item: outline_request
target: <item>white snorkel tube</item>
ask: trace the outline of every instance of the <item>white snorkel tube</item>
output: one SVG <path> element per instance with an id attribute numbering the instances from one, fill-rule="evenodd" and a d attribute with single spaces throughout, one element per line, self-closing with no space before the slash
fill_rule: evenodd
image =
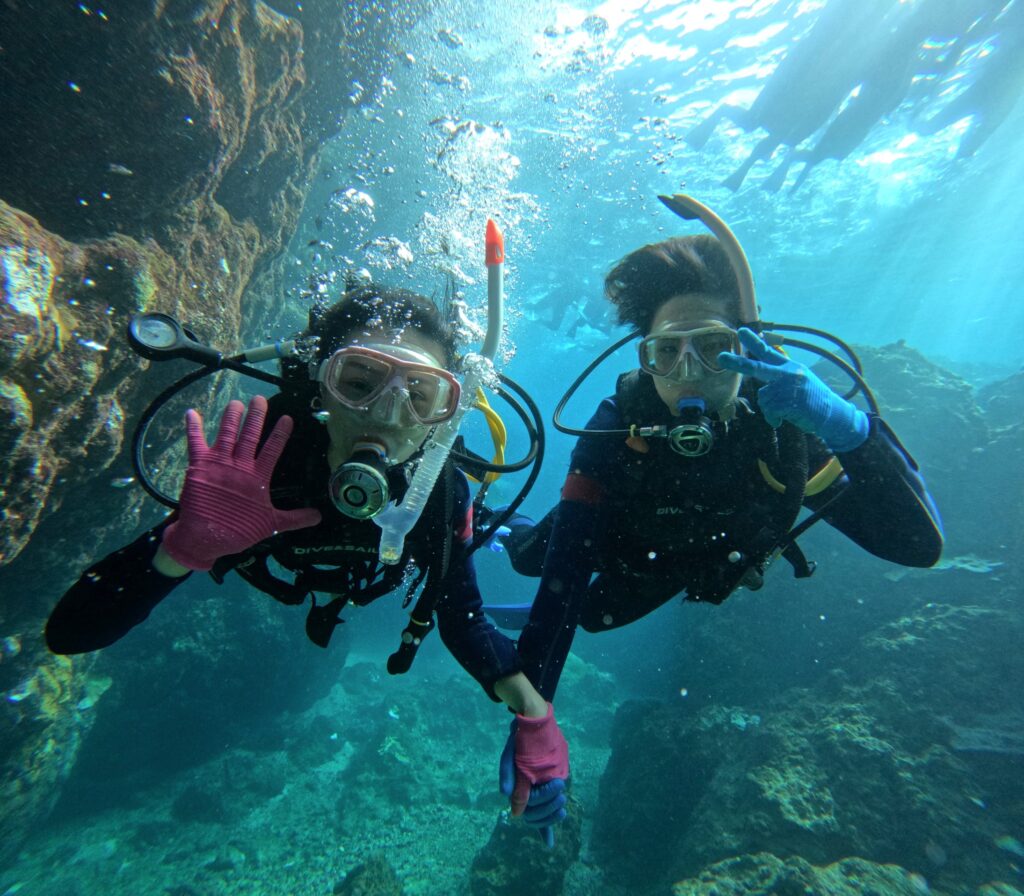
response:
<path id="1" fill-rule="evenodd" d="M 493 373 L 493 361 L 501 338 L 503 322 L 503 278 L 504 250 L 503 235 L 494 221 L 488 218 L 485 238 L 486 256 L 485 260 L 488 272 L 488 326 L 485 340 L 480 354 L 468 353 L 463 360 L 465 372 L 459 405 L 451 418 L 438 426 L 423 448 L 423 454 L 401 504 L 392 502 L 373 519 L 382 530 L 378 557 L 384 564 L 393 565 L 399 563 L 403 554 L 405 539 L 419 519 L 456 439 L 462 419 L 475 402 L 478 389 Z"/>

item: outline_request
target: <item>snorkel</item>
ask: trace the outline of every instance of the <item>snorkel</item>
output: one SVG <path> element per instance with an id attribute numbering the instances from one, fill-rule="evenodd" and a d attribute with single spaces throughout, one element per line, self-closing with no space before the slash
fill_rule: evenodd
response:
<path id="1" fill-rule="evenodd" d="M 405 539 L 419 519 L 456 439 L 463 416 L 472 406 L 479 387 L 493 374 L 493 362 L 501 336 L 503 321 L 503 280 L 504 246 L 502 233 L 493 220 L 488 218 L 485 237 L 485 261 L 488 272 L 488 324 L 486 337 L 480 354 L 470 353 L 462 360 L 465 372 L 459 405 L 451 418 L 439 425 L 423 447 L 423 453 L 402 502 L 398 504 L 392 502 L 373 519 L 381 530 L 379 557 L 382 563 L 392 565 L 399 563 L 403 554 Z"/>
<path id="2" fill-rule="evenodd" d="M 727 256 L 736 278 L 739 300 L 739 325 L 759 331 L 760 327 L 752 272 L 744 250 L 728 225 L 709 208 L 686 194 L 658 195 L 659 200 L 674 213 L 685 220 L 700 220 L 718 240 Z M 682 398 L 677 404 L 677 410 L 682 422 L 668 431 L 667 435 L 670 446 L 674 452 L 685 457 L 700 457 L 710 452 L 714 442 L 714 430 L 708 417 L 706 403 L 702 398 Z"/>
<path id="3" fill-rule="evenodd" d="M 741 245 L 728 225 L 709 208 L 686 194 L 675 194 L 671 195 L 659 195 L 658 199 L 671 211 L 684 220 L 700 220 L 720 242 L 730 262 L 736 277 L 740 304 L 740 319 L 737 327 L 747 327 L 757 332 L 761 329 L 751 268 Z"/>

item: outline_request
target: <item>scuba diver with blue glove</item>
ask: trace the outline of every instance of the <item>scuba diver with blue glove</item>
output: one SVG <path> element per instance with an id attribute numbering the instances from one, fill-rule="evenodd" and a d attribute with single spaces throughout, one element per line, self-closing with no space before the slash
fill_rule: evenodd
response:
<path id="1" fill-rule="evenodd" d="M 913 461 L 881 418 L 852 351 L 833 336 L 805 328 L 759 320 L 749 266 L 730 229 L 710 211 L 688 196 L 659 197 L 680 217 L 702 220 L 715 234 L 678 237 L 642 247 L 624 257 L 605 278 L 605 294 L 617 309 L 620 322 L 636 330 L 603 353 L 572 384 L 555 411 L 555 426 L 578 437 L 559 503 L 537 526 L 522 517 L 512 520 L 505 546 L 516 571 L 542 578 L 533 604 L 486 608 L 503 627 L 523 627 L 517 648 L 526 674 L 545 700 L 552 701 L 578 625 L 594 633 L 633 623 L 681 593 L 686 600 L 720 604 L 738 587 L 760 588 L 768 565 L 781 554 L 802 578 L 814 571 L 795 541 L 807 527 L 821 518 L 872 554 L 908 566 L 929 567 L 939 559 L 943 538 L 939 517 Z M 585 430 L 562 425 L 561 412 L 582 381 L 614 350 L 639 336 L 638 369 L 619 375 L 614 396 L 603 400 Z M 866 412 L 828 386 L 810 368 L 779 351 L 782 329 L 828 338 L 850 357 L 849 363 L 812 343 L 786 338 L 786 343 L 828 357 L 854 380 L 870 408 Z M 805 506 L 812 514 L 797 525 L 797 516 Z"/>
<path id="2" fill-rule="evenodd" d="M 447 649 L 495 701 L 505 702 L 516 714 L 511 741 L 513 776 L 521 780 L 516 814 L 535 815 L 536 798 L 528 809 L 530 778 L 561 773 L 567 747 L 549 706 L 523 675 L 514 645 L 484 615 L 471 553 L 491 540 L 505 518 L 497 513 L 489 529 L 474 534 L 474 506 L 463 467 L 478 479 L 534 464 L 534 470 L 514 504 L 519 504 L 536 476 L 542 450 L 542 427 L 533 400 L 507 377 L 496 375 L 530 407 L 535 422 L 500 385 L 496 389 L 526 423 L 532 446 L 526 458 L 514 464 L 492 463 L 447 444 L 438 458 L 442 429 L 470 404 L 491 412 L 474 376 L 456 379 L 456 337 L 451 322 L 432 300 L 409 291 L 372 285 L 352 286 L 335 305 L 311 310 L 309 329 L 297 338 L 303 354 L 290 341 L 224 358 L 166 315 L 148 314 L 134 317 L 128 333 L 134 347 L 152 361 L 184 356 L 203 365 L 156 398 L 135 433 L 135 469 L 147 492 L 174 510 L 161 524 L 87 569 L 56 605 L 45 627 L 46 643 L 55 654 L 76 654 L 104 648 L 126 635 L 195 571 L 209 571 L 218 583 L 231 569 L 255 587 L 287 605 L 310 603 L 305 628 L 311 641 L 326 648 L 347 601 L 362 606 L 405 585 L 408 568 L 418 570 L 405 601 L 423 586 L 388 668 L 393 675 L 407 672 L 423 639 L 436 624 Z M 213 445 L 208 445 L 198 411 L 186 413 L 188 467 L 178 502 L 163 494 L 148 474 L 142 454 L 149 422 L 169 396 L 217 369 L 230 369 L 279 386 L 273 397 L 229 402 Z M 489 290 L 490 324 L 500 335 L 500 281 Z M 418 487 L 424 505 L 394 524 L 394 514 Z M 279 378 L 248 365 L 278 355 L 283 373 Z M 565 798 L 555 794 L 543 817 L 563 814 Z M 433 450 L 436 463 L 425 480 L 425 456 Z M 381 518 L 392 509 L 391 530 L 382 529 Z M 287 571 L 289 579 L 274 573 L 271 563 Z M 385 539 L 395 556 L 384 556 Z"/>

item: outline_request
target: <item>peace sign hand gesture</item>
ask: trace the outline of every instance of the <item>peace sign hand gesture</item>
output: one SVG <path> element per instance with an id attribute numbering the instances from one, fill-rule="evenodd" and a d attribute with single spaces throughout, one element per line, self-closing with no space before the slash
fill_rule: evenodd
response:
<path id="1" fill-rule="evenodd" d="M 768 344 L 749 328 L 740 328 L 739 339 L 749 358 L 729 352 L 720 353 L 718 361 L 723 368 L 766 383 L 758 392 L 758 405 L 768 423 L 776 428 L 784 421 L 789 421 L 803 431 L 819 436 L 833 453 L 853 450 L 865 441 L 869 432 L 869 419 L 865 413 L 833 391 L 805 365 L 789 358 Z"/>

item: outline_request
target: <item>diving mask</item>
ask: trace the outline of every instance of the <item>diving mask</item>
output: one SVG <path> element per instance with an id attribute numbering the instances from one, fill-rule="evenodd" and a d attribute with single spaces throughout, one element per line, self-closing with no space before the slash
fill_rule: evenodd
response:
<path id="1" fill-rule="evenodd" d="M 318 378 L 328 392 L 344 406 L 350 409 L 369 413 L 371 419 L 388 426 L 435 425 L 451 418 L 457 409 L 460 396 L 460 384 L 451 373 L 433 364 L 430 356 L 403 346 L 381 345 L 351 345 L 337 351 L 321 365 Z"/>
<path id="2" fill-rule="evenodd" d="M 722 323 L 690 329 L 667 329 L 644 338 L 639 345 L 639 362 L 642 369 L 655 376 L 664 377 L 677 382 L 683 382 L 697 379 L 708 373 L 716 374 L 724 371 L 717 359 L 722 352 L 740 352 L 740 344 L 737 332 Z"/>

